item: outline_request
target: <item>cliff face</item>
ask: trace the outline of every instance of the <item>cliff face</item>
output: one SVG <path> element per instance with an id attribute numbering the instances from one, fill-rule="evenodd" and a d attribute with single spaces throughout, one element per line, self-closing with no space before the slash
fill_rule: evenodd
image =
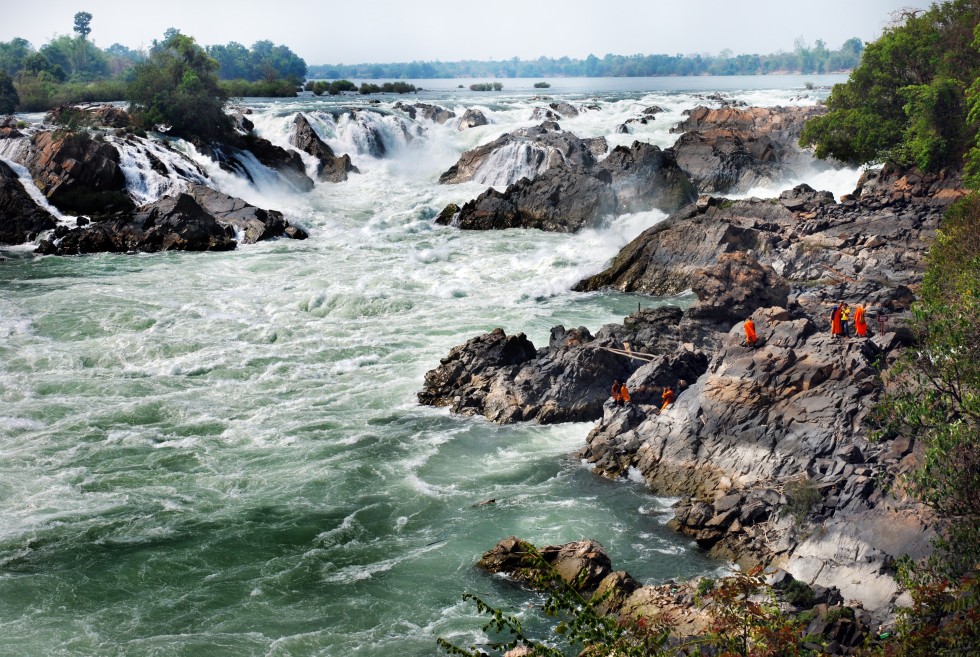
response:
<path id="1" fill-rule="evenodd" d="M 500 422 L 520 421 L 528 416 L 487 413 L 485 401 L 517 381 L 523 405 L 550 403 L 552 417 L 559 418 L 582 396 L 550 396 L 547 378 L 528 375 L 552 367 L 559 351 L 564 371 L 587 370 L 594 390 L 607 389 L 614 378 L 625 378 L 634 403 L 618 408 L 605 399 L 601 418 L 578 456 L 594 464 L 597 474 L 615 478 L 638 473 L 656 493 L 682 496 L 670 525 L 716 555 L 746 565 L 779 566 L 811 584 L 838 587 L 845 599 L 861 601 L 869 610 L 886 612 L 899 594 L 893 577 L 896 558 L 927 554 L 933 536 L 929 511 L 904 495 L 898 475 L 916 465 L 916 444 L 901 440 L 870 443 L 868 414 L 882 392 L 881 370 L 896 359 L 912 338 L 902 323 L 924 271 L 924 257 L 946 205 L 959 194 L 955 177 L 923 177 L 889 170 L 867 177 L 859 194 L 836 203 L 832 196 L 801 186 L 773 200 L 724 201 L 703 197 L 637 238 L 621 252 L 607 271 L 580 284 L 580 289 L 612 288 L 658 294 L 693 289 L 699 301 L 685 312 L 647 309 L 593 335 L 580 328 L 569 345 L 560 326 L 550 348 L 495 376 L 483 401 L 467 394 L 465 382 L 473 382 L 464 344 L 443 364 L 453 375 L 441 378 L 443 399 L 476 399 L 465 408 Z M 829 330 L 830 307 L 840 301 L 868 306 L 871 331 L 866 337 L 834 337 Z M 742 321 L 751 316 L 760 339 L 750 347 L 746 342 Z M 678 393 L 675 403 L 660 411 L 661 392 L 668 386 Z"/>

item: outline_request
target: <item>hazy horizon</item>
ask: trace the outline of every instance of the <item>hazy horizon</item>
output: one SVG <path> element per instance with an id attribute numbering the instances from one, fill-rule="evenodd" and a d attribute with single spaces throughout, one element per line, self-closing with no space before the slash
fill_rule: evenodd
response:
<path id="1" fill-rule="evenodd" d="M 204 45 L 237 42 L 247 46 L 266 39 L 290 48 L 310 65 L 385 63 L 403 62 L 559 58 L 584 59 L 589 56 L 651 54 L 764 54 L 793 50 L 797 38 L 811 45 L 821 38 L 829 49 L 837 49 L 850 37 L 872 42 L 891 21 L 894 13 L 906 8 L 925 9 L 932 3 L 888 0 L 828 0 L 817 5 L 787 7 L 783 1 L 763 0 L 752 4 L 752 13 L 732 12 L 730 3 L 713 0 L 691 0 L 684 5 L 653 2 L 567 0 L 560 8 L 542 5 L 528 6 L 516 0 L 498 0 L 491 9 L 454 8 L 440 13 L 422 13 L 417 6 L 385 0 L 363 5 L 340 3 L 311 8 L 296 0 L 203 3 L 172 0 L 165 9 L 133 10 L 133 3 L 119 0 L 49 0 L 29 5 L 15 5 L 5 12 L 0 41 L 25 37 L 36 49 L 60 34 L 71 34 L 74 14 L 82 10 L 93 14 L 91 40 L 102 48 L 118 43 L 134 49 L 146 48 L 172 26 Z"/>

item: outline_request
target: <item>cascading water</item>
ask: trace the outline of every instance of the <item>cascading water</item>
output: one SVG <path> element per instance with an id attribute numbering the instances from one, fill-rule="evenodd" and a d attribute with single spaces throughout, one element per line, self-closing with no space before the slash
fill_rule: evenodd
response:
<path id="1" fill-rule="evenodd" d="M 304 111 L 337 154 L 349 153 L 361 171 L 342 184 L 319 183 L 306 195 L 286 190 L 260 164 L 248 162 L 255 185 L 229 173 L 183 142 L 171 142 L 182 157 L 172 160 L 151 150 L 173 172 L 184 156 L 200 165 L 211 184 L 310 229 L 310 240 L 261 242 L 226 253 L 32 257 L 22 249 L 4 250 L 0 274 L 0 652 L 23 657 L 133 655 L 281 656 L 434 655 L 436 636 L 479 641 L 481 621 L 460 596 L 468 591 L 524 610 L 527 595 L 473 569 L 478 556 L 510 533 L 544 545 L 591 537 L 607 546 L 616 564 L 644 582 L 690 577 L 721 567 L 665 527 L 671 501 L 653 497 L 637 483 L 600 480 L 569 454 L 581 447 L 591 424 L 498 426 L 415 403 L 424 375 L 454 346 L 498 326 L 544 346 L 554 325 L 598 327 L 633 312 L 638 304 L 687 303 L 611 293 L 571 294 L 574 282 L 601 269 L 630 239 L 665 216 L 656 210 L 617 218 L 602 229 L 571 235 L 516 230 L 482 233 L 434 226 L 431 219 L 446 205 L 474 198 L 486 184 L 437 185 L 436 179 L 467 149 L 530 123 L 534 91 L 530 82 L 492 96 L 460 93 L 455 84 L 419 95 L 419 100 L 451 108 L 488 104 L 494 124 L 470 130 L 427 122 L 424 131 L 408 119 L 365 107 L 351 116 L 355 97 L 255 100 L 253 118 L 262 137 L 286 142 L 294 113 Z M 561 124 L 578 135 L 625 139 L 614 130 L 636 108 L 661 104 L 669 117 L 702 102 L 672 78 L 624 89 L 607 85 L 641 85 L 637 80 L 560 81 L 549 92 L 556 99 L 601 106 Z M 773 104 L 791 103 L 805 80 L 782 75 L 750 83 L 792 87 L 727 93 Z M 148 198 L 169 183 L 148 176 L 130 184 Z M 669 121 L 661 115 L 645 130 L 669 146 Z M 500 181 L 514 177 L 524 165 L 513 158 L 501 162 Z M 373 153 L 368 133 L 384 143 L 384 158 Z M 382 110 L 404 98 L 381 96 Z"/>

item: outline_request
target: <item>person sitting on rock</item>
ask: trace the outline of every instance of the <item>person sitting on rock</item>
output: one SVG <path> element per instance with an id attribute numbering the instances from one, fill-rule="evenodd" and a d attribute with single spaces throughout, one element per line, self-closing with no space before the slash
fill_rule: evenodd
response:
<path id="1" fill-rule="evenodd" d="M 746 335 L 746 344 L 750 347 L 755 347 L 757 340 L 757 336 L 754 323 L 752 319 L 748 317 L 743 324 Z"/>
<path id="2" fill-rule="evenodd" d="M 668 386 L 663 389 L 662 398 L 663 403 L 661 409 L 662 413 L 670 404 L 674 402 L 675 398 L 675 392 Z"/>
<path id="3" fill-rule="evenodd" d="M 624 404 L 622 393 L 623 386 L 624 387 L 618 379 L 613 382 L 611 390 L 612 399 L 615 406 L 622 407 Z"/>
<path id="4" fill-rule="evenodd" d="M 854 316 L 854 323 L 856 335 L 860 337 L 867 337 L 868 333 L 868 326 L 866 320 L 866 310 L 864 306 L 859 304 L 855 307 Z"/>

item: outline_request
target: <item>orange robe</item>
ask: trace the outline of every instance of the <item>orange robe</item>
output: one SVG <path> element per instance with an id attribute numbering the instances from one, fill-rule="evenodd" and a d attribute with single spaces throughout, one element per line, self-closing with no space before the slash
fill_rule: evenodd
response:
<path id="1" fill-rule="evenodd" d="M 666 388 L 662 394 L 663 406 L 662 404 L 661 411 L 662 411 L 673 402 L 675 398 L 675 395 L 671 388 Z"/>
<path id="2" fill-rule="evenodd" d="M 854 318 L 854 323 L 857 335 L 862 337 L 867 336 L 867 331 L 868 327 L 865 316 L 865 308 L 859 304 L 855 309 Z"/>
<path id="3" fill-rule="evenodd" d="M 627 387 L 624 383 L 620 388 L 620 392 L 621 398 L 624 403 L 631 403 L 631 398 Z"/>
<path id="4" fill-rule="evenodd" d="M 843 335 L 842 318 L 841 316 L 842 312 L 840 306 L 835 306 L 832 311 L 831 316 L 831 335 Z"/>
<path id="5" fill-rule="evenodd" d="M 751 319 L 747 319 L 744 323 L 744 327 L 746 335 L 746 340 L 749 345 L 753 345 L 757 340 L 757 336 L 754 323 Z"/>

